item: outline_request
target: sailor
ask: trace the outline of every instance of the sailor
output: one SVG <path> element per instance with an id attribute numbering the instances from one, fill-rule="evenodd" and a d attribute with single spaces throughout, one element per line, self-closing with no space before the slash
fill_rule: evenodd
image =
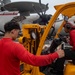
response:
<path id="1" fill-rule="evenodd" d="M 0 75 L 20 75 L 20 60 L 28 64 L 36 66 L 45 66 L 52 63 L 55 59 L 64 57 L 64 55 L 65 55 L 63 50 L 61 49 L 60 49 L 55 52 L 51 54 L 45 55 L 37 55 L 37 56 L 32 54 L 27 51 L 27 50 L 22 44 L 14 42 L 14 41 L 18 36 L 20 29 L 20 27 L 18 23 L 16 22 L 11 21 L 9 22 L 4 25 L 5 33 L 4 37 L 0 40 Z"/>

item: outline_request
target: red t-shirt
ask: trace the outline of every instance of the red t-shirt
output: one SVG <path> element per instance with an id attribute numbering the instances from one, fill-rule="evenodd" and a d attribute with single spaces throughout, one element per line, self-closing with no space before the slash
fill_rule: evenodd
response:
<path id="1" fill-rule="evenodd" d="M 75 50 L 75 30 L 71 30 L 70 33 L 70 45 L 73 46 L 73 50 Z"/>
<path id="2" fill-rule="evenodd" d="M 36 66 L 44 66 L 50 64 L 57 58 L 58 58 L 58 54 L 56 52 L 52 54 L 47 55 L 43 55 L 39 56 L 41 55 L 36 56 L 28 52 L 25 48 L 26 47 L 22 47 L 24 46 L 20 44 L 13 41 L 11 40 L 13 39 L 8 38 L 4 38 L 0 40 L 0 75 L 20 75 L 20 60 L 28 64 Z"/>

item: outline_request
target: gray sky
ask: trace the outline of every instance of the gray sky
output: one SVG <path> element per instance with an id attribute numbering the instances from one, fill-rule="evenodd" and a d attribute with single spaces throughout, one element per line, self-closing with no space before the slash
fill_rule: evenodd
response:
<path id="1" fill-rule="evenodd" d="M 70 2 L 75 2 L 75 0 L 41 0 L 41 2 L 45 4 L 49 3 L 49 8 L 46 13 L 49 14 L 54 14 L 56 10 L 54 8 L 55 4 L 56 5 L 62 4 Z M 11 0 L 12 2 L 25 1 L 26 1 L 39 2 L 39 0 Z"/>

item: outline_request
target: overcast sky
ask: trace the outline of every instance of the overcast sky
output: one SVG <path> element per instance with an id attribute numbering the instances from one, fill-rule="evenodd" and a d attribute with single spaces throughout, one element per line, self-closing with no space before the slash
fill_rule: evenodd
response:
<path id="1" fill-rule="evenodd" d="M 49 3 L 48 7 L 49 5 L 49 8 L 46 13 L 49 14 L 54 14 L 56 10 L 54 8 L 55 4 L 56 5 L 62 4 L 70 2 L 75 2 L 75 0 L 41 0 L 41 2 L 45 4 Z M 30 1 L 35 2 L 39 2 L 39 0 L 11 0 L 12 2 L 23 1 Z"/>

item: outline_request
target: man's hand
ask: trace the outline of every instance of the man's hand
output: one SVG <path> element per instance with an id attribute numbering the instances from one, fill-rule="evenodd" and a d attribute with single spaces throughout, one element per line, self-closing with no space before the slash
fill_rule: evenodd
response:
<path id="1" fill-rule="evenodd" d="M 65 56 L 64 50 L 60 49 L 56 49 L 58 50 L 56 51 L 59 57 L 60 58 L 61 58 Z"/>

